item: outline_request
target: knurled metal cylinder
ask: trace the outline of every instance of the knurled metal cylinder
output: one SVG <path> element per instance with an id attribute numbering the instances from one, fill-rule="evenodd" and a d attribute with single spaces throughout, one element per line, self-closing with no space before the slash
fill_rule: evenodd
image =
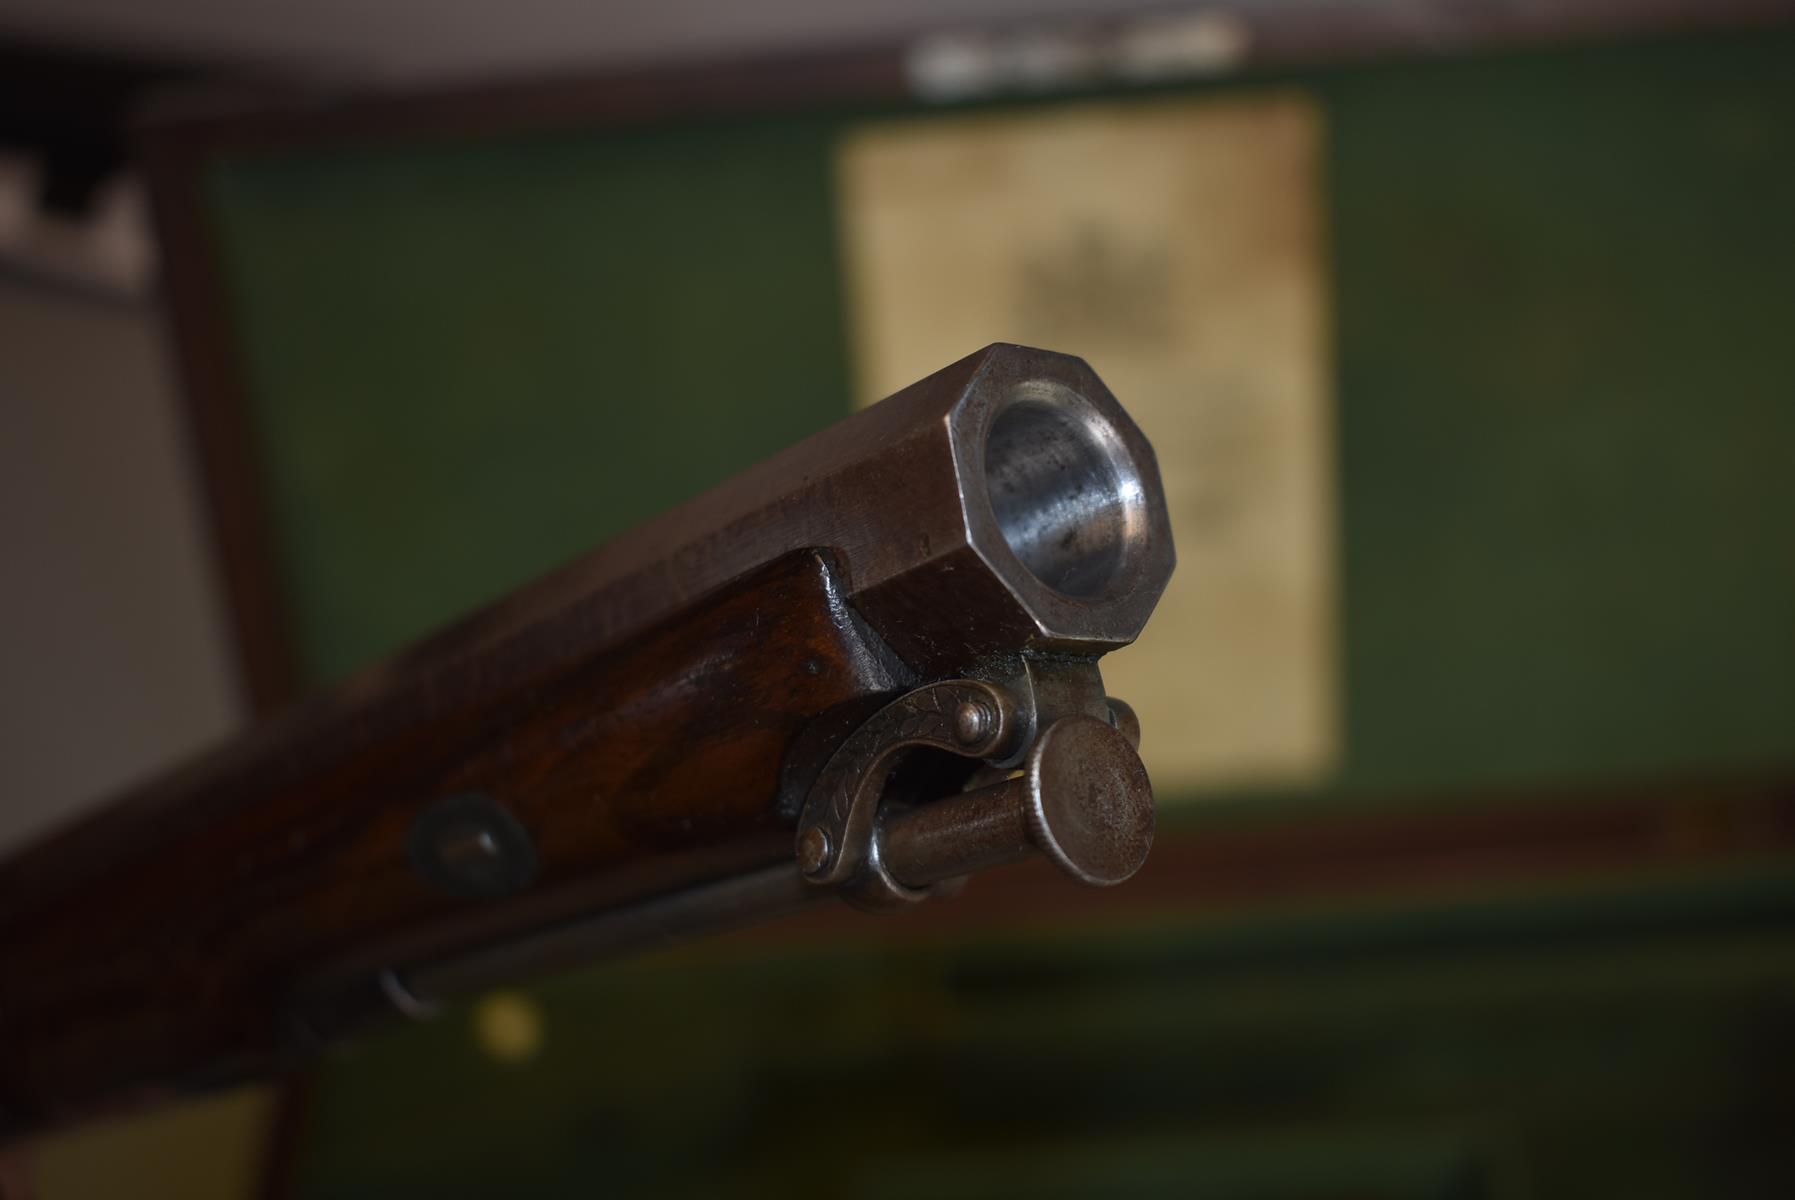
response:
<path id="1" fill-rule="evenodd" d="M 922 889 L 938 882 L 1023 858 L 1034 852 L 1025 809 L 1025 779 L 1017 778 L 926 804 L 887 818 L 879 836 L 880 860 L 893 878 L 908 887 Z"/>
<path id="2" fill-rule="evenodd" d="M 1041 852 L 1077 880 L 1102 887 L 1121 882 L 1140 869 L 1153 839 L 1154 815 L 1151 785 L 1126 733 L 1085 715 L 1057 720 L 1038 737 L 1019 773 L 1006 781 L 923 805 L 888 817 L 879 832 L 878 854 L 887 873 L 901 884 L 918 888 Z"/>

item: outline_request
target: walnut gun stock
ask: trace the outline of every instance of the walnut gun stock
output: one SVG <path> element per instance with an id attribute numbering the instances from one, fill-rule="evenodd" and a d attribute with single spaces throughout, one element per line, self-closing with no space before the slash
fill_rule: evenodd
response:
<path id="1" fill-rule="evenodd" d="M 831 894 L 868 909 L 900 909 L 984 866 L 1038 852 L 1087 883 L 1119 883 L 1142 863 L 1154 817 L 1132 712 L 1105 696 L 1096 659 L 1140 633 L 1175 562 L 1156 463 L 1144 437 L 1080 359 L 995 344 L 796 445 L 384 664 L 132 794 L 0 867 L 0 1128 L 21 1129 L 136 1096 L 202 1087 L 261 1074 L 381 1013 L 426 1011 L 436 999 L 550 967 L 766 915 Z"/>

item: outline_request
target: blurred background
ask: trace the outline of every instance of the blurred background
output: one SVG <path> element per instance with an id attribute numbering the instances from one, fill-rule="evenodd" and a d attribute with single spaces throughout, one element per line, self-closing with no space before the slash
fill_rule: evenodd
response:
<path id="1" fill-rule="evenodd" d="M 48 1136 L 0 1165 L 6 1197 L 1081 1196 L 1323 1198 L 1779 1197 L 1795 1194 L 1795 716 L 1795 11 L 1779 3 L 1592 0 L 1249 0 L 1197 7 L 1041 0 L 608 4 L 0 0 L 0 797 L 0 853 L 18 848 L 129 782 L 382 655 L 850 411 L 997 339 L 1086 356 L 1153 437 L 1170 494 L 1181 569 L 1141 646 L 1105 661 L 1110 689 L 1136 705 L 1162 810 L 1155 858 L 1127 887 L 1096 895 L 1026 865 L 981 876 L 962 898 L 893 920 L 824 914 L 495 994 L 343 1050 L 300 1079 Z"/>

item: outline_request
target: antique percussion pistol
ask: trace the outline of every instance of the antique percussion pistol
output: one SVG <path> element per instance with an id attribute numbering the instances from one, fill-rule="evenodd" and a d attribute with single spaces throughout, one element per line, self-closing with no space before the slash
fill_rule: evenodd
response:
<path id="1" fill-rule="evenodd" d="M 1158 469 L 1147 441 L 1093 372 L 1076 358 L 1000 343 L 970 356 L 702 494 L 419 645 L 131 794 L 0 867 L 0 1130 L 17 1130 L 134 1097 L 218 1085 L 268 1072 L 384 1013 L 425 1014 L 438 999 L 549 969 L 767 916 L 828 895 L 868 910 L 902 910 L 984 867 L 1039 853 L 1088 884 L 1117 884 L 1141 866 L 1153 836 L 1153 803 L 1131 710 L 1105 694 L 1097 659 L 1139 635 L 1175 565 Z"/>

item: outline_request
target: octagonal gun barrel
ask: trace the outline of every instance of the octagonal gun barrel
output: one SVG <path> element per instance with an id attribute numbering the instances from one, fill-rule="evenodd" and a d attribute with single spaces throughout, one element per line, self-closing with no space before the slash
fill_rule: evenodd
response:
<path id="1" fill-rule="evenodd" d="M 1041 852 L 1085 882 L 1115 883 L 1135 869 L 1151 840 L 1152 796 L 1133 750 L 1133 714 L 1104 696 L 1096 658 L 1138 636 L 1174 566 L 1157 466 L 1145 438 L 1083 361 L 1045 351 L 995 344 L 801 442 L 330 692 L 277 717 L 0 866 L 0 1129 L 30 1127 L 131 1095 L 204 1087 L 264 1073 L 382 1012 L 425 1013 L 436 997 L 835 895 L 868 909 L 903 907 L 990 863 Z"/>

